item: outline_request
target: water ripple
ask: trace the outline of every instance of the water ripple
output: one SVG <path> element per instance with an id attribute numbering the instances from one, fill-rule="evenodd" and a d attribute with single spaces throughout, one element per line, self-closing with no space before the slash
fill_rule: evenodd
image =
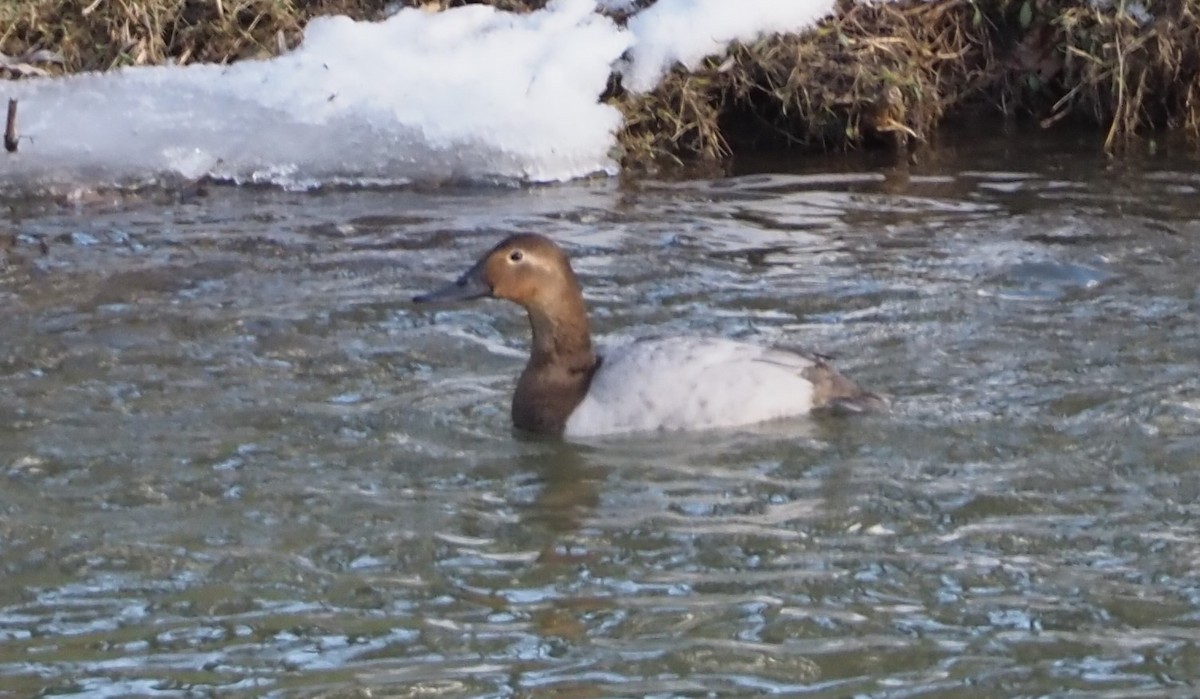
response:
<path id="1" fill-rule="evenodd" d="M 289 193 L 217 189 L 200 198 L 165 195 L 64 208 L 29 203 L 8 221 L 18 241 L 0 264 L 0 577 L 0 695 L 129 696 L 528 696 L 800 694 L 813 697 L 1190 696 L 1199 663 L 1200 547 L 1193 532 L 1200 513 L 1200 403 L 1194 197 L 1196 176 L 1182 163 L 1110 176 L 1104 163 L 1049 148 L 1011 157 L 980 146 L 961 168 L 942 162 L 911 172 L 796 172 L 627 187 L 602 182 L 524 190 Z M 521 229 L 548 232 L 571 246 L 604 340 L 680 330 L 817 348 L 895 401 L 892 414 L 855 420 L 799 420 L 728 433 L 562 444 L 514 435 L 508 423 L 508 392 L 524 352 L 525 319 L 500 303 L 418 312 L 405 299 L 455 276 L 498 236 Z"/>

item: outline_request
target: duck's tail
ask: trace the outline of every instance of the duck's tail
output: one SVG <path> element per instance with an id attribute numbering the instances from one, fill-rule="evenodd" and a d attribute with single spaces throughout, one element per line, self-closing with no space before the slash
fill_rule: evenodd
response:
<path id="1" fill-rule="evenodd" d="M 841 396 L 830 400 L 824 407 L 835 414 L 843 415 L 882 412 L 886 412 L 890 407 L 890 401 L 883 395 L 861 389 L 859 394 L 848 396 Z"/>
<path id="2" fill-rule="evenodd" d="M 854 414 L 886 411 L 890 403 L 883 395 L 865 390 L 856 382 L 843 375 L 830 365 L 823 356 L 813 355 L 814 364 L 802 373 L 813 384 L 813 408 L 819 410 L 827 410 L 837 414 Z"/>

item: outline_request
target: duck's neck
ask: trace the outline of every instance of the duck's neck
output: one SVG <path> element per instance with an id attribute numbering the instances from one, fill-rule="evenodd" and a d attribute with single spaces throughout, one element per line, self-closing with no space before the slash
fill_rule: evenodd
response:
<path id="1" fill-rule="evenodd" d="M 532 335 L 531 354 L 528 367 L 557 364 L 568 366 L 590 365 L 594 360 L 594 353 L 592 345 L 589 323 L 580 299 L 577 308 L 566 314 L 561 313 L 549 314 L 540 309 L 530 308 L 528 312 Z"/>
<path id="2" fill-rule="evenodd" d="M 527 310 L 532 332 L 532 344 L 530 358 L 518 382 L 513 401 L 512 414 L 514 424 L 519 428 L 539 433 L 560 434 L 571 413 L 585 396 L 597 365 L 597 358 L 592 344 L 590 330 L 582 295 L 567 294 L 568 298 L 557 298 L 553 310 L 531 305 Z"/>

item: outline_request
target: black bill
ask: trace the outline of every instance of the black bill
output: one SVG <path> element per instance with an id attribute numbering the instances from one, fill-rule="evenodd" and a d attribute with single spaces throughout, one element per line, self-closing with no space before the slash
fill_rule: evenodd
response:
<path id="1" fill-rule="evenodd" d="M 483 265 L 481 261 L 455 281 L 431 292 L 413 297 L 412 302 L 417 303 L 426 303 L 464 301 L 476 299 L 492 295 L 492 289 L 483 278 Z"/>

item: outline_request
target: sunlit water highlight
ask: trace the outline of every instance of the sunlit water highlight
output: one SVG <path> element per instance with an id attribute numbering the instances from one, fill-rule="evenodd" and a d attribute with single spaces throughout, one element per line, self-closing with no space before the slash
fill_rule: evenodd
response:
<path id="1" fill-rule="evenodd" d="M 517 190 L 283 192 L 216 188 L 202 198 L 158 196 L 67 209 L 16 201 L 1 230 L 18 234 L 0 273 L 0 696 L 367 696 L 645 696 L 789 693 L 815 697 L 1194 697 L 1200 672 L 1200 294 L 1197 290 L 1200 169 L 1168 158 L 1114 169 L 1088 151 L 1050 143 L 1038 149 L 943 151 L 939 162 L 904 173 L 809 171 L 684 183 L 592 184 Z M 516 437 L 509 428 L 506 402 L 527 341 L 523 317 L 502 303 L 418 310 L 405 299 L 455 275 L 501 235 L 538 229 L 566 243 L 587 286 L 597 332 L 606 338 L 679 330 L 819 348 L 864 383 L 893 395 L 894 412 L 864 419 L 799 421 L 735 433 L 567 444 Z"/>

